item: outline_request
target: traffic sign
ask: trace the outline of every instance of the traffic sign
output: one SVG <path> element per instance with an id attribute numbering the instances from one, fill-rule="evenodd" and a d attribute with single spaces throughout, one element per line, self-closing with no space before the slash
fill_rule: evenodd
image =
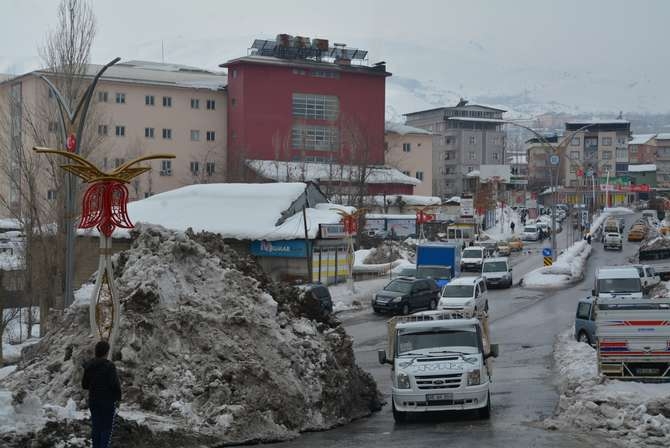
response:
<path id="1" fill-rule="evenodd" d="M 544 262 L 544 266 L 552 266 L 553 262 L 552 257 L 550 256 L 545 256 L 543 260 Z"/>
<path id="2" fill-rule="evenodd" d="M 551 165 L 555 165 L 553 166 L 559 165 L 560 161 L 560 159 L 558 155 L 554 154 L 549 157 L 549 161 Z"/>
<path id="3" fill-rule="evenodd" d="M 543 257 L 551 257 L 552 255 L 552 249 L 550 248 L 543 248 L 542 253 Z"/>
<path id="4" fill-rule="evenodd" d="M 590 168 L 589 168 L 586 173 L 586 176 L 589 177 L 593 176 L 594 173 L 592 169 Z"/>

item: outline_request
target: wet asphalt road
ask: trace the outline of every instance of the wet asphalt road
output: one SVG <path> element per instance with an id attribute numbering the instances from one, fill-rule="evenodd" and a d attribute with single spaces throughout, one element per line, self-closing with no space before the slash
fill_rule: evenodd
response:
<path id="1" fill-rule="evenodd" d="M 571 433 L 543 430 L 538 422 L 554 413 L 558 400 L 551 354 L 556 336 L 570 327 L 573 322 L 577 301 L 590 293 L 596 267 L 601 266 L 627 263 L 627 258 L 637 252 L 637 244 L 625 242 L 623 252 L 604 252 L 601 243 L 594 242 L 592 254 L 588 262 L 584 280 L 565 289 L 553 291 L 540 291 L 516 287 L 505 290 L 489 290 L 492 342 L 500 344 L 500 356 L 494 363 L 491 419 L 487 421 L 478 420 L 476 414 L 459 412 L 435 415 L 423 415 L 403 425 L 395 425 L 389 404 L 373 416 L 330 431 L 305 434 L 296 440 L 275 445 L 281 447 L 412 447 L 440 446 L 515 447 L 590 447 L 603 442 L 590 434 Z M 386 318 L 374 315 L 370 309 L 340 316 L 353 341 L 358 364 L 372 374 L 390 404 L 390 367 L 378 365 L 376 350 L 386 347 Z M 516 282 L 521 276 L 519 270 L 527 271 L 526 266 L 533 267 L 532 259 L 539 260 L 539 256 L 525 255 L 514 261 Z M 626 228 L 634 220 L 628 217 Z"/>

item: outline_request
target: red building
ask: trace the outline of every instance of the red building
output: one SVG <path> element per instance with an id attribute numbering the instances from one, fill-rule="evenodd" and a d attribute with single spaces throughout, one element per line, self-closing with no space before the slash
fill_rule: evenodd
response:
<path id="1" fill-rule="evenodd" d="M 367 52 L 336 45 L 331 48 L 325 40 L 278 35 L 276 41 L 255 40 L 249 56 L 234 59 L 220 65 L 228 69 L 228 178 L 233 181 L 248 178 L 249 161 L 278 161 L 362 167 L 383 167 L 384 161 L 385 78 L 389 75 L 383 62 L 370 66 L 364 64 Z M 399 193 L 414 189 L 412 184 L 399 182 Z"/>

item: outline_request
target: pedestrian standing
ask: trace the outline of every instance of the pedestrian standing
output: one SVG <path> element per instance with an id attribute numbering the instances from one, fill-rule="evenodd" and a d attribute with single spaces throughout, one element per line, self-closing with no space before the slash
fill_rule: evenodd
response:
<path id="1" fill-rule="evenodd" d="M 92 448 L 109 448 L 115 411 L 121 401 L 121 389 L 115 365 L 107 357 L 111 346 L 105 341 L 99 341 L 95 347 L 95 358 L 85 363 L 82 387 L 89 391 L 89 408 L 91 413 L 92 433 Z"/>
<path id="2" fill-rule="evenodd" d="M 514 233 L 515 227 L 515 223 L 512 221 L 510 224 L 511 232 Z"/>

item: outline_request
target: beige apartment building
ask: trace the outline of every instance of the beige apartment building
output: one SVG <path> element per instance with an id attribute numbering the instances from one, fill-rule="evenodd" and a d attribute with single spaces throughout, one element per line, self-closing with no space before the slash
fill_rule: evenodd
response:
<path id="1" fill-rule="evenodd" d="M 432 196 L 434 187 L 432 172 L 433 160 L 432 133 L 426 130 L 398 123 L 386 122 L 385 127 L 385 164 L 421 181 L 414 189 L 414 195 Z"/>
<path id="2" fill-rule="evenodd" d="M 98 83 L 91 105 L 82 150 L 92 149 L 89 158 L 105 171 L 110 171 L 130 159 L 154 153 L 172 153 L 176 159 L 154 160 L 146 163 L 151 165 L 152 170 L 134 179 L 128 187 L 131 201 L 190 184 L 224 181 L 227 150 L 226 107 L 227 103 L 225 89 L 227 80 L 225 75 L 187 66 L 140 61 L 129 61 L 116 64 L 108 69 Z M 35 71 L 0 82 L 0 111 L 4 116 L 0 122 L 5 124 L 0 130 L 0 152 L 4 153 L 3 158 L 10 168 L 0 172 L 0 197 L 10 199 L 4 202 L 14 206 L 21 196 L 16 183 L 9 181 L 16 164 L 21 151 L 27 151 L 35 144 L 54 146 L 58 145 L 60 128 L 55 111 L 56 101 L 40 75 L 55 76 L 49 73 Z M 53 201 L 61 192 L 53 190 L 50 167 L 45 163 L 42 175 L 43 190 L 39 195 L 46 201 Z M 101 66 L 91 64 L 86 73 L 91 79 Z M 0 217 L 8 215 L 10 211 L 0 203 Z"/>

